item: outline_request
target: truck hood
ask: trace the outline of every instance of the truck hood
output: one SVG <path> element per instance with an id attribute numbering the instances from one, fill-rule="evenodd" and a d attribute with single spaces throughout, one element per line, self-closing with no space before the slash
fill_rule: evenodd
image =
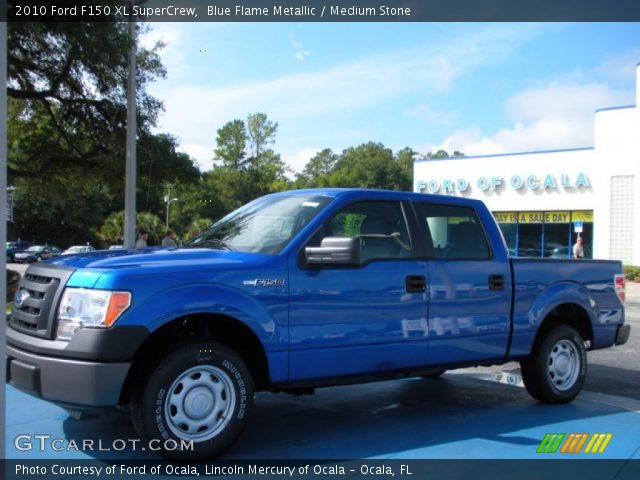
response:
<path id="1" fill-rule="evenodd" d="M 265 257 L 265 255 L 214 249 L 194 248 L 148 248 L 144 249 L 130 249 L 105 250 L 71 255 L 59 256 L 46 261 L 46 263 L 77 268 L 93 268 L 105 270 L 116 269 L 128 269 L 141 267 L 193 265 L 230 264 L 246 263 Z"/>

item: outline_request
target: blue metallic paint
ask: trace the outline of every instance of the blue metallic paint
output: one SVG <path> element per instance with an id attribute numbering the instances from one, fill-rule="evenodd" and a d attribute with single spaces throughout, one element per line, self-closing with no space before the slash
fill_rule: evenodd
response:
<path id="1" fill-rule="evenodd" d="M 574 304 L 582 308 L 589 317 L 594 338 L 591 348 L 604 348 L 612 345 L 613 341 L 611 331 L 612 319 L 616 319 L 618 324 L 624 322 L 624 309 L 614 291 L 613 277 L 621 271 L 620 262 L 604 261 L 545 260 L 511 259 L 516 280 L 514 295 L 515 300 L 513 318 L 514 329 L 511 350 L 511 358 L 518 358 L 529 354 L 537 329 L 546 316 L 555 308 L 563 304 Z"/>
<path id="2" fill-rule="evenodd" d="M 513 334 L 509 358 L 520 358 L 529 354 L 539 324 L 553 307 L 568 302 L 579 304 L 588 314 L 594 328 L 594 348 L 611 346 L 617 325 L 624 321 L 623 309 L 613 289 L 613 275 L 621 272 L 620 262 L 597 262 L 552 260 L 508 260 L 505 243 L 492 216 L 482 202 L 468 199 L 401 192 L 327 189 L 312 192 L 337 198 L 298 234 L 278 256 L 200 249 L 166 249 L 118 250 L 55 258 L 51 263 L 78 268 L 69 281 L 69 286 L 126 290 L 133 292 L 133 304 L 117 325 L 145 325 L 151 332 L 177 317 L 200 313 L 221 313 L 241 321 L 255 333 L 266 349 L 272 383 L 417 368 L 427 365 L 503 361 L 512 326 Z M 316 229 L 346 203 L 358 200 L 408 200 L 473 206 L 485 227 L 493 257 L 486 261 L 440 261 L 425 259 L 394 261 L 375 261 L 356 269 L 305 270 L 298 265 L 298 252 Z M 430 291 L 423 294 L 407 293 L 404 288 L 405 275 L 426 275 Z M 487 289 L 487 274 L 505 274 L 506 290 L 497 294 Z M 243 281 L 258 278 L 284 278 L 281 286 L 248 286 Z M 513 327 L 509 320 L 512 294 L 514 299 Z M 513 263 L 514 281 L 511 277 L 509 262 Z M 276 195 L 297 195 L 295 191 Z"/>

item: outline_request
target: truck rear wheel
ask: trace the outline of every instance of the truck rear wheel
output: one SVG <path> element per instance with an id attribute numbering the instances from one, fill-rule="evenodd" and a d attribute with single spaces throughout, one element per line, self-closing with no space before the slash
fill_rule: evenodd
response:
<path id="1" fill-rule="evenodd" d="M 526 389 L 533 397 L 542 402 L 554 404 L 570 402 L 578 395 L 586 378 L 587 368 L 587 357 L 583 339 L 575 329 L 567 325 L 558 325 L 547 332 L 543 339 L 534 346 L 531 356 L 526 360 L 521 362 L 521 372 Z"/>
<path id="2" fill-rule="evenodd" d="M 202 342 L 181 347 L 166 356 L 153 368 L 140 377 L 142 382 L 133 394 L 131 404 L 131 413 L 134 426 L 146 448 L 152 448 L 169 460 L 203 460 L 217 455 L 234 443 L 244 428 L 252 406 L 253 398 L 253 382 L 247 366 L 236 353 L 224 345 L 213 342 Z"/>

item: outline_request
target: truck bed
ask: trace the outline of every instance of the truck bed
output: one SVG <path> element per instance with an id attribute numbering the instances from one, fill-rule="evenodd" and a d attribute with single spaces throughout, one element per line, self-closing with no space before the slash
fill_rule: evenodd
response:
<path id="1" fill-rule="evenodd" d="M 512 329 L 513 333 L 509 357 L 520 358 L 529 354 L 538 326 L 543 319 L 555 309 L 555 313 L 560 315 L 573 309 L 577 309 L 590 320 L 591 326 L 589 349 L 605 348 L 614 344 L 617 326 L 624 323 L 624 306 L 616 294 L 614 277 L 622 271 L 622 265 L 620 261 L 598 260 L 583 260 L 522 258 L 512 258 L 510 261 L 513 279 Z"/>

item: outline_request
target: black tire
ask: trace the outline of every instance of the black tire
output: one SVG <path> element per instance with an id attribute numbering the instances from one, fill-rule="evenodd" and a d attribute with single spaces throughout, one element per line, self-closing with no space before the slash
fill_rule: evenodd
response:
<path id="1" fill-rule="evenodd" d="M 140 385 L 134 389 L 131 400 L 131 416 L 134 428 L 139 434 L 145 448 L 161 449 L 157 453 L 170 460 L 204 460 L 218 455 L 234 443 L 244 428 L 252 408 L 254 386 L 249 370 L 240 357 L 228 347 L 215 342 L 197 342 L 179 347 L 138 377 Z M 193 441 L 193 449 L 175 448 L 174 440 L 179 447 L 182 441 L 188 442 Z"/>
<path id="2" fill-rule="evenodd" d="M 584 383 L 587 372 L 587 358 L 584 340 L 575 329 L 567 325 L 559 325 L 549 330 L 534 347 L 531 355 L 528 359 L 521 362 L 521 373 L 527 391 L 536 399 L 544 403 L 556 404 L 567 403 L 573 400 L 579 393 Z"/>
<path id="3" fill-rule="evenodd" d="M 448 370 L 444 369 L 434 369 L 428 372 L 421 375 L 421 378 L 428 379 L 435 379 L 440 377 Z"/>
<path id="4" fill-rule="evenodd" d="M 36 258 L 36 262 L 40 262 L 42 261 L 42 257 L 38 256 Z"/>

